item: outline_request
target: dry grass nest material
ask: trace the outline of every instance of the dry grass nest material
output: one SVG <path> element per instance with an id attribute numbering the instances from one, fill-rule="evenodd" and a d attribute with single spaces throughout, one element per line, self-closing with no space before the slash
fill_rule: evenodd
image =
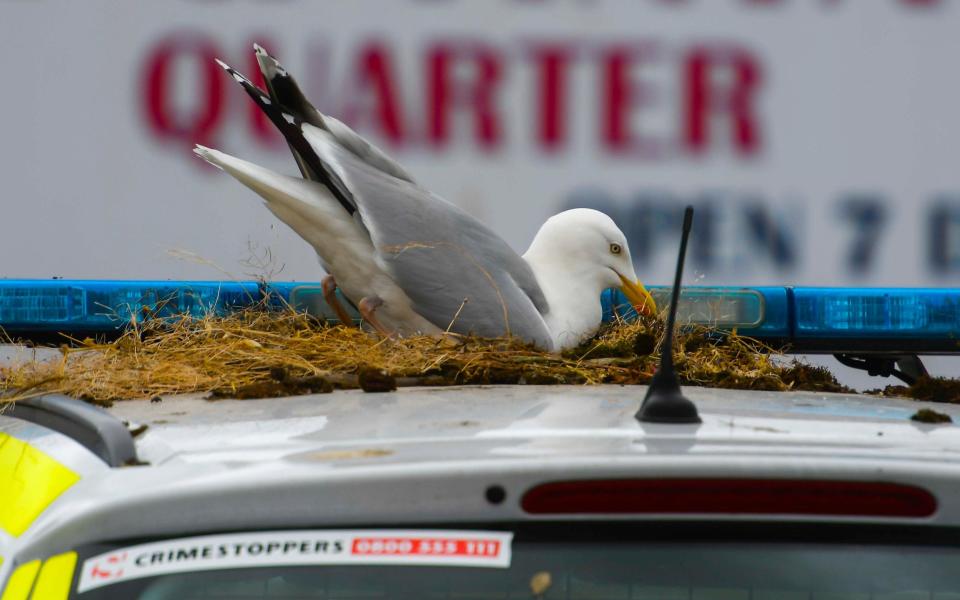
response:
<path id="1" fill-rule="evenodd" d="M 57 391 L 101 405 L 127 399 L 206 391 L 212 397 L 252 398 L 327 392 L 335 388 L 362 388 L 369 391 L 383 391 L 409 385 L 508 384 L 640 384 L 648 382 L 655 369 L 664 327 L 660 321 L 648 320 L 606 326 L 594 339 L 562 355 L 545 353 L 516 340 L 467 338 L 457 340 L 416 337 L 395 340 L 381 339 L 353 327 L 327 325 L 299 312 L 250 309 L 227 316 L 154 321 L 130 329 L 114 342 L 100 343 L 88 339 L 61 346 L 61 356 L 54 360 L 21 362 L 0 370 L 0 397 L 8 402 Z M 764 390 L 848 391 L 826 369 L 784 360 L 781 355 L 756 341 L 735 335 L 720 336 L 707 328 L 681 332 L 675 360 L 682 384 L 715 387 Z"/>

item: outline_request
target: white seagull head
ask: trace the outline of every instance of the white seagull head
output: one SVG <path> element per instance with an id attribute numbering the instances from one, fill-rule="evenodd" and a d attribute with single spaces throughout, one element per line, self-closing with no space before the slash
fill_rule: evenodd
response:
<path id="1" fill-rule="evenodd" d="M 550 307 L 547 320 L 559 346 L 564 347 L 595 332 L 600 320 L 600 304 L 598 299 L 603 290 L 614 287 L 620 288 L 640 314 L 653 315 L 656 311 L 656 303 L 637 278 L 625 235 L 608 215 L 595 210 L 579 208 L 562 212 L 549 218 L 540 228 L 524 257 L 532 267 L 544 292 Z"/>

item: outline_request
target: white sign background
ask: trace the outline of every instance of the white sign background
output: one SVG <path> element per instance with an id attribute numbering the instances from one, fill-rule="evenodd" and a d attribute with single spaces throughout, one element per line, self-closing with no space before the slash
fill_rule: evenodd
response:
<path id="1" fill-rule="evenodd" d="M 310 248 L 264 209 L 254 195 L 224 175 L 203 167 L 190 153 L 191 135 L 161 134 L 151 128 L 147 92 L 150 62 L 164 44 L 179 40 L 162 93 L 164 112 L 175 123 L 196 121 L 210 101 L 194 46 L 207 43 L 227 62 L 251 71 L 250 41 L 261 40 L 273 50 L 324 110 L 349 118 L 406 164 L 419 180 L 489 223 L 521 251 L 547 216 L 575 203 L 606 201 L 637 247 L 638 271 L 646 282 L 668 281 L 677 237 L 656 218 L 690 200 L 702 208 L 700 228 L 710 239 L 692 247 L 691 271 L 705 283 L 960 285 L 960 223 L 950 227 L 933 208 L 942 196 L 960 213 L 960 169 L 958 163 L 960 72 L 954 67 L 960 52 L 960 8 L 955 3 L 901 0 L 669 0 L 331 1 L 172 0 L 160 3 L 0 1 L 1 67 L 9 78 L 0 102 L 0 172 L 3 192 L 0 274 L 7 277 L 204 278 L 218 275 L 211 265 L 169 256 L 170 249 L 186 250 L 238 276 L 259 270 L 243 263 L 253 247 L 270 251 L 280 279 L 317 280 L 321 275 Z M 749 157 L 735 151 L 723 112 L 716 117 L 709 142 L 700 156 L 682 150 L 686 59 L 697 47 L 741 48 L 760 67 L 760 78 L 750 98 L 759 133 L 758 147 Z M 492 98 L 501 140 L 485 151 L 474 134 L 471 107 L 453 106 L 448 143 L 435 149 L 428 138 L 427 61 L 431 47 L 457 43 L 493 48 L 501 70 Z M 249 100 L 224 74 L 216 126 L 204 142 L 291 174 L 296 168 L 282 144 L 267 148 L 251 133 Z M 625 72 L 638 94 L 626 112 L 631 136 L 654 145 L 661 156 L 612 151 L 604 141 L 605 57 L 618 45 L 639 48 Z M 539 76 L 535 50 L 558 45 L 573 50 L 566 76 L 565 142 L 551 153 L 537 139 Z M 371 44 L 386 48 L 404 127 L 403 143 L 392 146 L 362 108 L 378 99 L 370 86 L 357 85 L 361 52 Z M 869 216 L 859 226 L 843 199 L 853 195 L 879 198 L 882 225 L 859 239 L 857 227 L 876 228 Z M 938 260 L 930 258 L 931 219 L 947 229 Z M 858 239 L 869 247 L 866 269 L 849 267 Z M 460 57 L 453 69 L 469 85 L 475 63 Z M 726 73 L 721 65 L 712 76 L 722 95 Z"/>
<path id="2" fill-rule="evenodd" d="M 210 83 L 208 51 L 249 73 L 253 70 L 250 42 L 259 40 L 278 56 L 322 110 L 346 119 L 402 161 L 419 181 L 484 220 L 522 252 L 546 216 L 580 203 L 607 208 L 628 234 L 641 278 L 648 283 L 668 283 L 674 262 L 681 205 L 692 201 L 699 209 L 687 272 L 690 283 L 921 286 L 960 286 L 960 134 L 959 5 L 945 0 L 355 0 L 168 0 L 163 3 L 52 0 L 0 1 L 0 69 L 8 75 L 0 103 L 0 277 L 193 278 L 268 276 L 316 282 L 322 275 L 310 248 L 262 207 L 254 194 L 221 173 L 205 167 L 189 151 L 196 140 L 292 175 L 296 168 L 283 144 L 266 145 L 252 123 L 250 101 L 222 72 L 219 84 Z M 694 99 L 690 82 L 695 54 L 705 47 L 713 60 L 705 77 L 712 101 L 706 142 L 694 153 L 686 132 Z M 755 138 L 748 150 L 736 144 L 731 128 L 737 72 L 721 60 L 730 53 L 746 56 L 757 77 L 744 100 Z M 430 64 L 438 49 L 452 49 L 449 133 L 436 134 Z M 479 47 L 497 70 L 485 102 L 497 133 L 478 134 L 469 97 L 480 72 L 474 53 Z M 543 142 L 544 95 L 562 87 L 562 108 L 552 123 L 563 131 L 555 147 Z M 544 51 L 564 50 L 563 85 L 545 83 Z M 164 62 L 164 84 L 151 86 L 151 69 Z M 390 97 L 393 130 L 384 125 L 383 98 Z M 365 67 L 388 79 L 389 95 L 380 80 L 362 79 Z"/>

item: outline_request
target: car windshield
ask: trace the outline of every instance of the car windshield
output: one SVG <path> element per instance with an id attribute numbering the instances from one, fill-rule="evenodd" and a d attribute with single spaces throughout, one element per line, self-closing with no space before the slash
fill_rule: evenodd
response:
<path id="1" fill-rule="evenodd" d="M 514 540 L 508 565 L 461 566 L 456 564 L 384 564 L 273 566 L 181 571 L 117 582 L 74 595 L 81 599 L 136 598 L 145 600 L 238 599 L 306 599 L 379 600 L 383 599 L 502 600 L 514 599 L 615 600 L 957 600 L 960 596 L 960 553 L 957 548 L 931 545 L 816 542 L 785 543 L 771 540 L 735 541 L 673 539 L 667 534 L 661 539 L 632 540 L 600 535 L 597 539 Z"/>

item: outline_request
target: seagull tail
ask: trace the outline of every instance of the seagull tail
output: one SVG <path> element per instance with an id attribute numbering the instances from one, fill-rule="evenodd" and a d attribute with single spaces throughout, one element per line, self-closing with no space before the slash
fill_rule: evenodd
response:
<path id="1" fill-rule="evenodd" d="M 330 256 L 339 251 L 339 244 L 345 240 L 363 239 L 354 236 L 363 235 L 363 230 L 339 205 L 328 188 L 318 182 L 281 174 L 261 166 L 217 150 L 198 145 L 193 149 L 195 153 L 209 163 L 223 170 L 262 198 L 266 206 L 273 214 L 314 247 L 320 257 Z"/>
<path id="2" fill-rule="evenodd" d="M 216 150 L 197 144 L 196 144 L 193 150 L 194 153 L 216 168 L 223 170 L 223 166 L 221 158 L 222 153 Z"/>
<path id="3" fill-rule="evenodd" d="M 334 200 L 327 189 L 318 183 L 281 174 L 261 166 L 215 149 L 209 148 L 198 144 L 192 151 L 210 164 L 226 172 L 241 183 L 261 196 L 272 210 L 285 207 L 298 210 L 301 205 L 324 206 L 335 207 Z"/>
<path id="4" fill-rule="evenodd" d="M 297 156 L 306 178 L 324 184 L 347 212 L 352 216 L 356 210 L 356 206 L 351 193 L 342 181 L 319 157 L 304 136 L 302 131 L 303 121 L 273 101 L 270 97 L 243 75 L 217 58 L 217 63 L 236 81 L 244 88 L 248 95 L 278 129 Z"/>
<path id="5" fill-rule="evenodd" d="M 194 153 L 213 166 L 226 172 L 248 187 L 260 193 L 260 189 L 267 187 L 261 184 L 261 181 L 282 177 L 282 176 L 258 165 L 208 147 L 198 144 L 193 148 Z"/>

